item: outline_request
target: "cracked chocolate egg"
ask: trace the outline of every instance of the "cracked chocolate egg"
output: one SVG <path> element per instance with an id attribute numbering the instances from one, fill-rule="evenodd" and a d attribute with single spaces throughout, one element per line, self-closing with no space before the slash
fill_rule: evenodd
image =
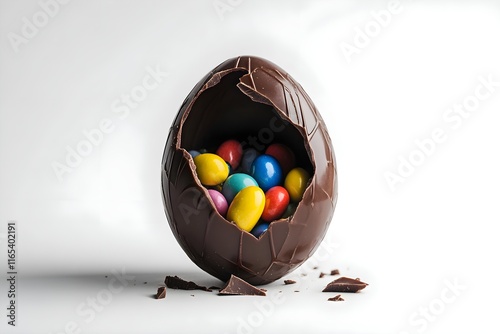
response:
<path id="1" fill-rule="evenodd" d="M 292 77 L 279 67 L 265 59 L 249 56 L 241 56 L 223 62 L 199 81 L 184 101 L 170 129 L 162 160 L 162 188 L 165 211 L 173 234 L 190 259 L 206 272 L 224 281 L 228 280 L 232 274 L 256 285 L 266 284 L 276 280 L 298 267 L 315 252 L 326 233 L 332 218 L 337 198 L 337 179 L 335 159 L 331 141 L 325 123 L 309 97 L 303 89 Z M 271 222 L 265 232 L 257 237 L 241 229 L 218 212 L 207 188 L 200 183 L 190 151 L 204 149 L 208 152 L 215 152 L 218 146 L 229 138 L 240 142 L 244 150 L 253 149 L 262 155 L 270 145 L 278 143 L 287 147 L 294 153 L 296 166 L 304 169 L 311 176 L 302 198 L 291 215 Z"/>

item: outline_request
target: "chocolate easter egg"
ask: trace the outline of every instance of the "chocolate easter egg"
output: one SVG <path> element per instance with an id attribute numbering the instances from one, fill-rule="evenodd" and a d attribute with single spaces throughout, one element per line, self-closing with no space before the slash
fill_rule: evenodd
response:
<path id="1" fill-rule="evenodd" d="M 161 175 L 164 207 L 173 234 L 190 259 L 202 269 L 225 282 L 233 274 L 252 284 L 260 285 L 274 281 L 298 267 L 313 254 L 326 234 L 332 218 L 337 198 L 337 183 L 336 164 L 331 141 L 324 121 L 306 92 L 289 74 L 276 65 L 264 59 L 250 56 L 242 56 L 227 60 L 212 70 L 199 81 L 185 99 L 170 129 L 163 156 Z M 220 214 L 205 187 L 196 174 L 196 165 L 190 152 L 204 148 L 213 153 L 227 139 L 238 140 L 243 151 L 253 149 L 261 155 L 274 143 L 285 145 L 294 153 L 296 166 L 306 171 L 310 177 L 304 192 L 292 216 L 271 221 L 266 231 L 257 238 Z"/>

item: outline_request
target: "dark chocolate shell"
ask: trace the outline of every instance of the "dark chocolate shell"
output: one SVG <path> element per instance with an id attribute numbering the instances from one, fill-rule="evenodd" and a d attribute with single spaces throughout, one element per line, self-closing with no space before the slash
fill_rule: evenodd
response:
<path id="1" fill-rule="evenodd" d="M 184 101 L 170 129 L 162 161 L 162 188 L 165 211 L 172 231 L 180 245 L 192 261 L 205 271 L 226 282 L 232 274 L 254 285 L 266 284 L 276 280 L 295 269 L 310 257 L 319 246 L 326 233 L 332 218 L 337 198 L 337 180 L 335 159 L 331 141 L 325 123 L 309 97 L 300 85 L 282 69 L 265 59 L 249 56 L 241 56 L 223 62 L 199 81 Z M 312 176 L 304 195 L 295 212 L 291 217 L 272 222 L 266 232 L 258 238 L 247 232 L 243 231 L 216 211 L 207 191 L 199 182 L 189 150 L 204 148 L 214 152 L 220 143 L 229 138 L 236 138 L 243 143 L 244 148 L 253 147 L 262 152 L 269 144 L 277 142 L 285 144 L 294 151 L 298 166 L 305 168 Z"/>

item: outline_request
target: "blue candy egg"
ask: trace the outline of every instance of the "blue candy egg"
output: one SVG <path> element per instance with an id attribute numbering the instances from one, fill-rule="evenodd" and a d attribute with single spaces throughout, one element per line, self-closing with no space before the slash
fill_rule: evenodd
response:
<path id="1" fill-rule="evenodd" d="M 200 155 L 200 152 L 196 150 L 191 150 L 188 152 L 192 157 L 193 158 L 197 156 Z"/>
<path id="2" fill-rule="evenodd" d="M 282 171 L 280 166 L 277 160 L 273 157 L 269 155 L 261 155 L 255 159 L 252 165 L 251 170 L 251 176 L 256 180 L 258 184 L 263 190 L 265 192 L 271 188 L 280 184 L 282 180 Z"/>
<path id="3" fill-rule="evenodd" d="M 243 172 L 246 173 L 250 173 L 252 164 L 259 154 L 257 150 L 253 148 L 249 148 L 249 149 L 244 150 L 241 162 L 241 167 Z"/>
<path id="4" fill-rule="evenodd" d="M 251 230 L 251 234 L 252 234 L 257 238 L 258 238 L 268 229 L 269 225 L 268 223 L 261 223 L 257 225 Z"/>
<path id="5" fill-rule="evenodd" d="M 242 173 L 236 173 L 229 176 L 224 183 L 222 190 L 222 192 L 228 203 L 231 203 L 234 198 L 238 192 L 247 187 L 252 186 L 258 186 L 257 181 L 249 175 Z"/>

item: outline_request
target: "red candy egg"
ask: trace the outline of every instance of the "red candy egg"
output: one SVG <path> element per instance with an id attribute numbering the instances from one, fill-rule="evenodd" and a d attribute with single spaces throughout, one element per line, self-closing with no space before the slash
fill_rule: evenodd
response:
<path id="1" fill-rule="evenodd" d="M 276 143 L 271 145 L 266 149 L 265 154 L 272 156 L 278 161 L 282 170 L 285 176 L 291 169 L 295 168 L 296 161 L 294 153 L 286 146 L 282 144 Z"/>
<path id="2" fill-rule="evenodd" d="M 241 144 L 236 140 L 227 140 L 220 145 L 216 152 L 216 154 L 230 164 L 233 170 L 236 170 L 240 163 L 242 157 L 243 151 Z"/>
<path id="3" fill-rule="evenodd" d="M 284 187 L 276 186 L 271 188 L 267 191 L 265 195 L 266 201 L 265 205 L 264 210 L 261 217 L 265 222 L 271 222 L 281 217 L 285 211 L 288 205 L 290 200 L 289 195 L 287 191 Z"/>

